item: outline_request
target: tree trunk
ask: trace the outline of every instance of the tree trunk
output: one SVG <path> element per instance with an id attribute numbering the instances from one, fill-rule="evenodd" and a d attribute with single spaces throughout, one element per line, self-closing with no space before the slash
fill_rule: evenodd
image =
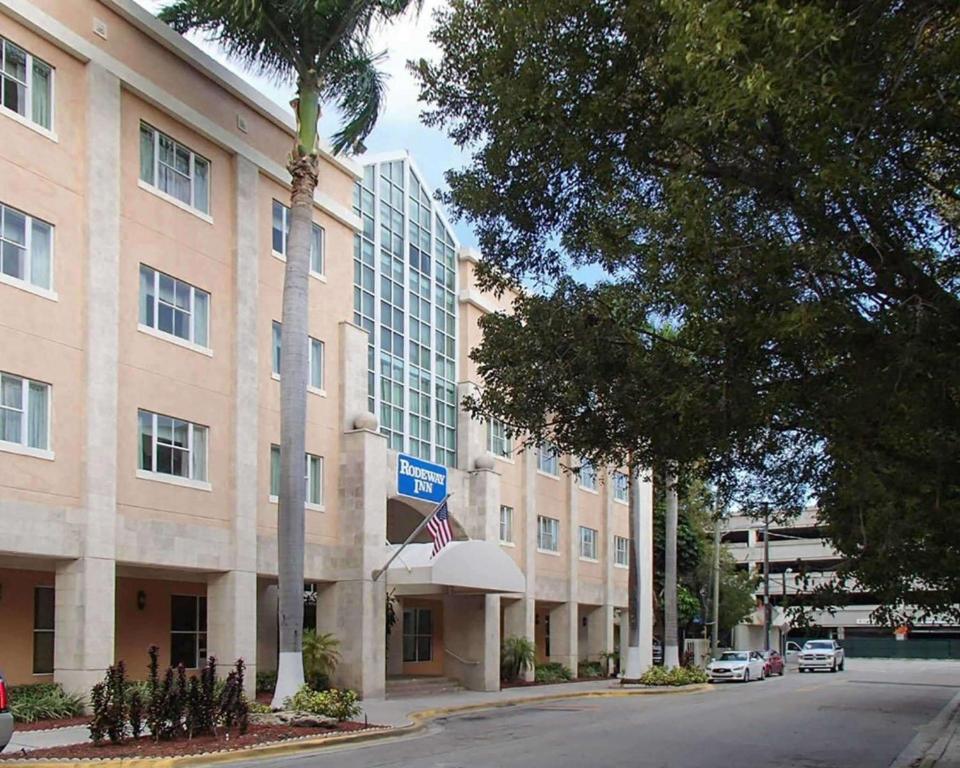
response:
<path id="1" fill-rule="evenodd" d="M 631 466 L 629 470 L 629 536 L 628 617 L 629 624 L 626 644 L 620 642 L 626 657 L 621 659 L 623 678 L 631 680 L 637 679 L 643 674 L 640 643 L 640 616 L 641 612 L 640 581 L 640 499 L 639 475 L 635 467 Z"/>
<path id="2" fill-rule="evenodd" d="M 272 706 L 279 707 L 303 685 L 302 633 L 303 629 L 305 518 L 305 435 L 308 370 L 308 322 L 309 258 L 313 221 L 313 199 L 318 180 L 318 161 L 316 151 L 316 123 L 318 116 L 318 96 L 315 88 L 305 88 L 301 81 L 297 110 L 299 134 L 297 148 L 288 165 L 292 179 L 290 225 L 287 246 L 283 293 L 280 372 L 281 380 L 281 443 L 278 521 L 278 593 L 279 657 L 277 681 Z"/>
<path id="3" fill-rule="evenodd" d="M 677 545 L 678 511 L 677 480 L 675 472 L 672 468 L 668 468 L 665 479 L 666 493 L 665 537 L 664 615 L 664 667 L 668 669 L 679 666 L 679 657 L 677 623 Z"/>

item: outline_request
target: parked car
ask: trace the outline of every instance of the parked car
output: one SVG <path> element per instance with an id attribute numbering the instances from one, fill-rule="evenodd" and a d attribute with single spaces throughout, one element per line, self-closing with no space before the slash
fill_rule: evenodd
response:
<path id="1" fill-rule="evenodd" d="M 785 672 L 785 660 L 778 651 L 774 650 L 760 652 L 765 662 L 765 673 L 767 677 L 774 675 L 782 676 Z"/>
<path id="2" fill-rule="evenodd" d="M 712 683 L 727 680 L 735 680 L 745 682 L 758 679 L 763 680 L 766 676 L 764 660 L 757 651 L 724 651 L 719 658 L 712 661 L 707 666 L 707 672 Z"/>
<path id="3" fill-rule="evenodd" d="M 798 658 L 799 671 L 801 672 L 825 669 L 832 672 L 843 671 L 845 656 L 843 648 L 834 640 L 812 640 L 805 643 Z"/>
<path id="4" fill-rule="evenodd" d="M 11 739 L 14 726 L 13 716 L 9 708 L 9 703 L 7 687 L 2 671 L 0 671 L 0 752 L 4 749 Z"/>

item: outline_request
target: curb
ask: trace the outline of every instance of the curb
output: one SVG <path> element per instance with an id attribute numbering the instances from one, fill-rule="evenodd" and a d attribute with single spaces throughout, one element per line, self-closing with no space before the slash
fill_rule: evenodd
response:
<path id="1" fill-rule="evenodd" d="M 581 698 L 616 698 L 657 695 L 685 695 L 701 693 L 714 690 L 708 683 L 690 686 L 657 688 L 559 692 L 506 700 L 428 709 L 408 714 L 410 722 L 400 726 L 379 728 L 334 736 L 307 737 L 235 750 L 183 756 L 150 758 L 121 758 L 58 760 L 7 759 L 0 762 L 0 768 L 5 764 L 35 768 L 82 768 L 86 766 L 102 766 L 106 768 L 186 768 L 194 766 L 234 763 L 297 753 L 307 753 L 333 745 L 388 739 L 422 731 L 430 721 L 467 712 L 505 708 L 539 702 Z"/>
<path id="2" fill-rule="evenodd" d="M 916 735 L 895 760 L 891 763 L 890 768 L 934 768 L 943 756 L 952 740 L 960 735 L 960 693 L 957 693 L 943 708 L 937 716 L 929 723 L 919 728 Z"/>

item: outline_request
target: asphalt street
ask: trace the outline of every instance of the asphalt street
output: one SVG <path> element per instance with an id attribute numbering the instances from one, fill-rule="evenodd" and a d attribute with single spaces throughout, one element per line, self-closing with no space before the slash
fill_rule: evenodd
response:
<path id="1" fill-rule="evenodd" d="M 706 693 L 669 696 L 564 700 L 471 713 L 435 721 L 424 733 L 351 747 L 335 747 L 309 754 L 256 762 L 257 768 L 395 768 L 491 768 L 503 766 L 522 768 L 691 768 L 729 766 L 765 766 L 789 768 L 885 768 L 895 762 L 921 728 L 934 719 L 960 690 L 960 663 L 947 662 L 848 660 L 845 673 L 799 673 L 792 667 L 782 679 L 718 685 Z"/>

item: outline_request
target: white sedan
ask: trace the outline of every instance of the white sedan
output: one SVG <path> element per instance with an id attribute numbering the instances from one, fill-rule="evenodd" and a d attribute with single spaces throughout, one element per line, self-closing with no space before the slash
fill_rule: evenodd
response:
<path id="1" fill-rule="evenodd" d="M 718 659 L 714 659 L 706 668 L 711 682 L 716 682 L 726 680 L 735 680 L 745 682 L 752 680 L 763 680 L 765 676 L 765 663 L 763 658 L 757 651 L 727 651 L 722 653 Z"/>

